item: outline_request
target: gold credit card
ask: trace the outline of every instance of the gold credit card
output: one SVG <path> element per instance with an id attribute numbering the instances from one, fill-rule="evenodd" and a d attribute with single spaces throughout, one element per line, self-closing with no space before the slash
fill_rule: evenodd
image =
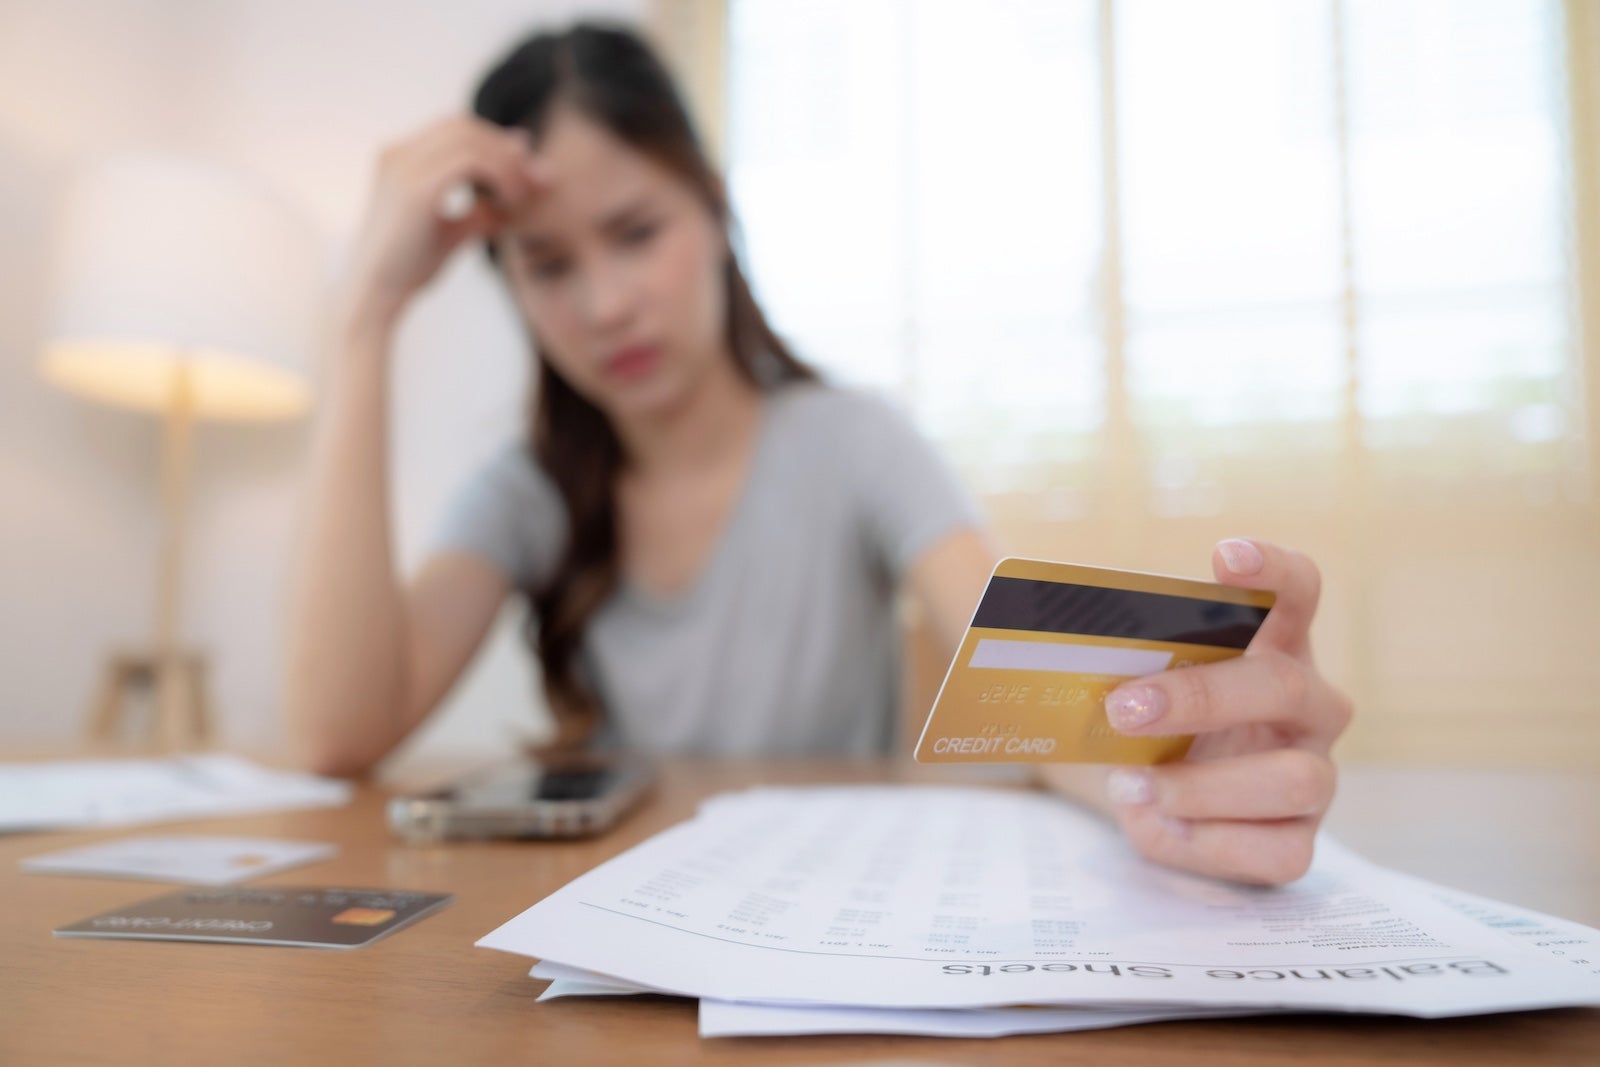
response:
<path id="1" fill-rule="evenodd" d="M 918 762 L 991 762 L 1155 764 L 1183 758 L 1193 736 L 1126 737 L 1109 725 L 1103 698 L 1122 682 L 1161 671 L 1228 659 L 1242 654 L 1274 603 L 1274 594 L 1195 580 L 1010 557 L 997 564 L 937 696 L 914 753 Z"/>

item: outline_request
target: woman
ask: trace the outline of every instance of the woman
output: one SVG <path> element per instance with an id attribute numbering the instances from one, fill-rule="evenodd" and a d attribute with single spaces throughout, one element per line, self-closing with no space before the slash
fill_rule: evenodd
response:
<path id="1" fill-rule="evenodd" d="M 887 752 L 893 727 L 893 591 L 907 586 L 948 648 L 955 648 L 996 555 L 970 503 L 928 447 L 888 406 L 821 384 L 768 327 L 732 252 L 724 187 L 703 154 L 670 77 L 642 41 L 625 30 L 584 26 L 524 41 L 478 87 L 473 116 L 445 120 L 384 151 L 341 304 L 338 358 L 294 620 L 288 707 L 291 734 L 311 765 L 326 773 L 360 772 L 382 757 L 427 715 L 463 670 L 508 594 L 527 596 L 547 690 L 566 745 L 605 738 L 641 748 L 716 753 Z M 1319 579 L 1304 557 L 1266 544 L 1227 540 L 1213 555 L 1219 581 L 1277 592 L 1278 603 L 1246 657 L 1125 684 L 1106 702 L 1114 724 L 1130 733 L 1200 733 L 1189 762 L 1104 775 L 1063 767 L 1049 781 L 1112 810 L 1138 849 L 1160 862 L 1246 881 L 1283 882 L 1303 873 L 1335 780 L 1328 749 L 1348 720 L 1347 702 L 1315 672 L 1307 640 Z M 395 576 L 388 517 L 386 395 L 390 340 L 403 309 L 458 247 L 484 240 L 529 332 L 539 375 L 528 443 L 497 456 L 459 495 L 427 561 L 407 583 Z M 480 192 L 464 218 L 441 217 L 441 198 L 465 182 Z"/>

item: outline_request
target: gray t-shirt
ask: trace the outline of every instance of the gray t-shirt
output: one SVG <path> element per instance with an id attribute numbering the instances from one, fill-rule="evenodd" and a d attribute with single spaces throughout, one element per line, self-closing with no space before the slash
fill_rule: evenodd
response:
<path id="1" fill-rule="evenodd" d="M 899 639 L 894 612 L 894 589 L 911 564 L 941 536 L 980 522 L 978 509 L 936 452 L 894 407 L 865 393 L 806 382 L 784 386 L 769 395 L 746 483 L 700 574 L 683 592 L 663 598 L 626 580 L 592 618 L 583 643 L 584 666 L 606 707 L 608 742 L 659 752 L 717 755 L 879 754 L 890 751 L 895 739 Z M 458 492 L 433 541 L 435 551 L 468 551 L 499 567 L 518 588 L 540 587 L 558 562 L 566 534 L 564 507 L 552 482 L 522 445 L 507 446 Z"/>

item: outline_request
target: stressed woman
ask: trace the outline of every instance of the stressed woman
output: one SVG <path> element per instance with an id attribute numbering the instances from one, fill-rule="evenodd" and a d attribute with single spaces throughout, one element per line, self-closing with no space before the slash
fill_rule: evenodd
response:
<path id="1" fill-rule="evenodd" d="M 323 772 L 356 773 L 378 761 L 429 714 L 464 669 L 508 595 L 522 596 L 561 742 L 704 754 L 881 754 L 894 747 L 898 590 L 918 599 L 935 635 L 953 650 L 997 555 L 976 507 L 938 456 L 892 406 L 824 383 L 776 337 L 752 295 L 732 246 L 725 188 L 701 149 L 675 87 L 651 50 L 627 30 L 584 26 L 524 41 L 483 79 L 470 116 L 447 119 L 384 151 L 340 305 L 337 360 L 293 618 L 287 718 L 306 762 Z M 1251 881 L 1283 881 L 1302 872 L 1335 778 L 1327 750 L 1349 716 L 1344 700 L 1316 674 L 1306 636 L 1317 598 L 1317 573 L 1303 557 L 1259 542 L 1226 541 L 1214 558 L 1219 581 L 1276 591 L 1279 603 L 1244 658 L 1129 683 L 1108 700 L 1115 724 L 1134 732 L 1201 732 L 1189 762 L 1087 782 L 1082 773 L 1052 783 L 1114 808 L 1138 848 L 1165 863 Z M 459 247 L 483 242 L 525 325 L 536 375 L 528 431 L 461 486 L 418 573 L 404 580 L 396 573 L 388 515 L 387 378 L 394 330 L 407 305 Z M 439 211 L 448 191 L 470 183 L 477 201 L 458 218 Z"/>

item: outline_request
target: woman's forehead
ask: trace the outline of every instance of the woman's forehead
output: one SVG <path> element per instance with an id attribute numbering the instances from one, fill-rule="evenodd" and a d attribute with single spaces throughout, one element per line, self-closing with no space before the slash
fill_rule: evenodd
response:
<path id="1" fill-rule="evenodd" d="M 509 229 L 518 234 L 604 227 L 620 212 L 687 194 L 683 181 L 656 160 L 624 142 L 602 125 L 568 108 L 557 108 L 535 150 L 551 179 L 549 188 L 531 197 L 526 207 L 513 218 Z"/>

